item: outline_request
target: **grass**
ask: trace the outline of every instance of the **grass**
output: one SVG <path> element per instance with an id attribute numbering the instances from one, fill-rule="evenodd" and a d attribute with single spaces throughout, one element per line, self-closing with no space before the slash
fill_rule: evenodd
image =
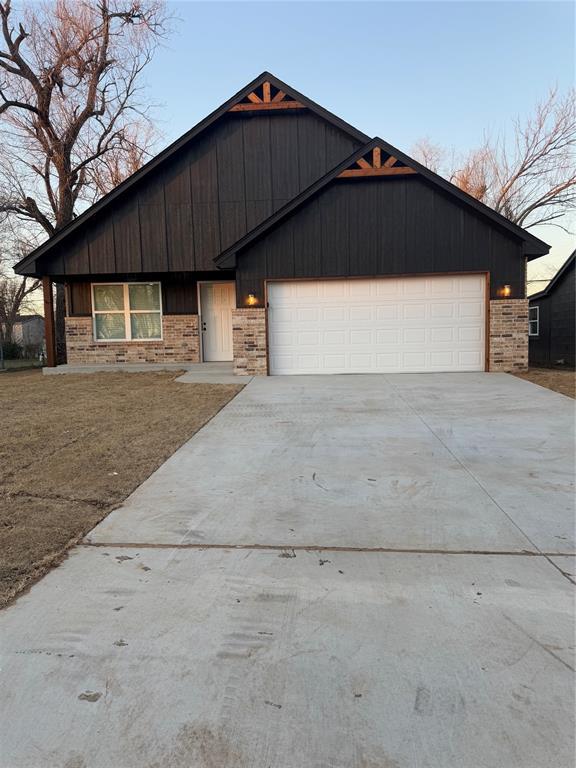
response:
<path id="1" fill-rule="evenodd" d="M 242 387 L 235 385 L 188 384 L 175 382 L 178 373 L 110 373 L 44 376 L 38 371 L 5 372 L 0 378 L 0 413 L 2 440 L 0 444 L 0 608 L 63 559 L 67 550 L 117 506 L 180 446 L 221 409 Z"/>
<path id="2" fill-rule="evenodd" d="M 572 398 L 576 398 L 576 371 L 572 370 L 566 370 L 539 368 L 530 368 L 528 372 L 516 374 L 519 377 Z"/>

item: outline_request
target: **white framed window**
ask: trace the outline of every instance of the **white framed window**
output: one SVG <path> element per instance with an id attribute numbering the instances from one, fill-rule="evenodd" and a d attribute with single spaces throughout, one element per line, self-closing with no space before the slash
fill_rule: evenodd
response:
<path id="1" fill-rule="evenodd" d="M 539 306 L 530 306 L 529 309 L 529 336 L 539 336 Z"/>
<path id="2" fill-rule="evenodd" d="M 162 340 L 162 312 L 161 289 L 159 282 L 132 282 L 128 283 L 92 283 L 92 300 L 94 340 L 102 342 L 117 341 Z"/>

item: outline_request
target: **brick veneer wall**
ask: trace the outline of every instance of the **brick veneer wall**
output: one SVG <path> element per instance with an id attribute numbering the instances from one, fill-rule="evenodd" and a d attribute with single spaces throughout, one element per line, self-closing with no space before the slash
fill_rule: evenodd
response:
<path id="1" fill-rule="evenodd" d="M 242 308 L 232 310 L 234 373 L 238 375 L 267 375 L 267 347 L 266 324 L 266 311 L 262 308 Z"/>
<path id="2" fill-rule="evenodd" d="M 162 319 L 163 331 L 163 341 L 95 342 L 93 336 L 92 317 L 66 317 L 66 333 L 67 359 L 69 364 L 146 363 L 184 362 L 189 363 L 199 362 L 199 332 L 197 315 L 164 315 Z"/>
<path id="3" fill-rule="evenodd" d="M 511 299 L 507 300 L 490 300 L 490 350 L 489 371 L 509 372 L 524 371 L 528 369 L 528 299 Z"/>

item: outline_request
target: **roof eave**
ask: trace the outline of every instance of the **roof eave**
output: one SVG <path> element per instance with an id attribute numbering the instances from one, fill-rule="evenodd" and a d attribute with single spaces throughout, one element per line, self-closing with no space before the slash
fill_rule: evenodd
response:
<path id="1" fill-rule="evenodd" d="M 545 289 L 537 293 L 527 296 L 529 302 L 533 300 L 540 300 L 541 298 L 545 298 L 547 295 L 546 289 Z"/>

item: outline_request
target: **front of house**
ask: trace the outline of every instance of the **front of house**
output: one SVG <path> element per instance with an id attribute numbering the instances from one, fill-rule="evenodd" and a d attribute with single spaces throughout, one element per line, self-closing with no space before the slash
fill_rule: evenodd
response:
<path id="1" fill-rule="evenodd" d="M 473 199 L 382 140 L 370 138 L 265 72 L 157 157 L 17 265 L 17 272 L 43 278 L 48 309 L 47 335 L 49 358 L 53 339 L 50 303 L 52 282 L 65 283 L 67 300 L 66 339 L 68 362 L 72 365 L 118 363 L 186 363 L 232 361 L 237 374 L 272 374 L 523 370 L 528 364 L 528 306 L 525 276 L 527 260 L 547 253 L 549 246 Z"/>

